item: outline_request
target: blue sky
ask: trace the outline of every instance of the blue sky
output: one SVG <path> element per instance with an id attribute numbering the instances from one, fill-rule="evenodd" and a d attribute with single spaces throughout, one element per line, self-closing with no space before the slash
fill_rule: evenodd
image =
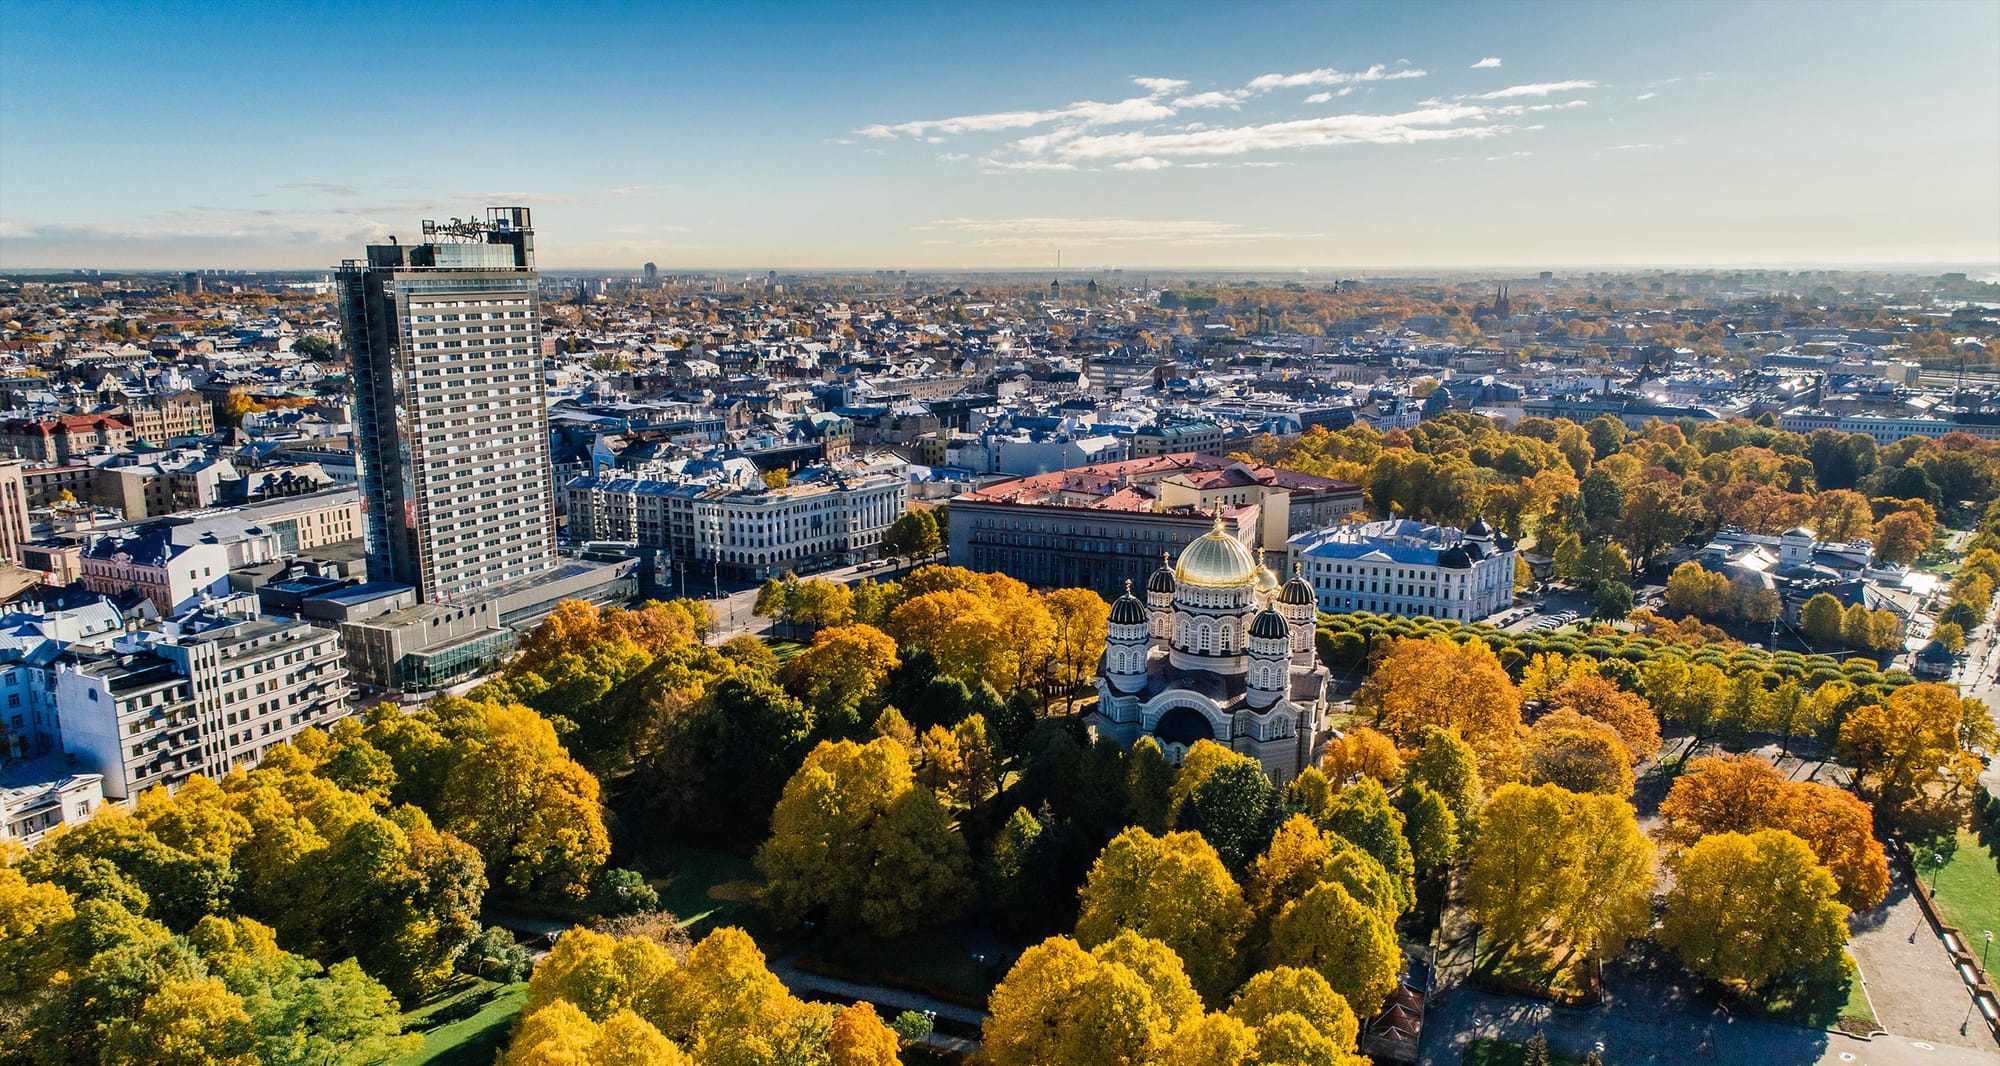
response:
<path id="1" fill-rule="evenodd" d="M 2000 3 L 1278 4 L 432 4 L 94 5 L 0 2 L 0 267 L 322 267 L 418 222 L 504 202 L 533 207 L 544 266 L 1024 268 L 1071 266 L 1342 269 L 1505 266 L 1952 263 L 2000 262 Z"/>

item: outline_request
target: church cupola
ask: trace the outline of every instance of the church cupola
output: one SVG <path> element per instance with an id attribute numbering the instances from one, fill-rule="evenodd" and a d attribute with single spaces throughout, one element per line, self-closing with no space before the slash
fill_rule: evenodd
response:
<path id="1" fill-rule="evenodd" d="M 1147 586 L 1146 603 L 1151 619 L 1151 636 L 1164 640 L 1171 636 L 1171 609 L 1177 585 L 1170 556 L 1162 551 L 1162 566 L 1150 576 Z"/>
<path id="2" fill-rule="evenodd" d="M 1120 694 L 1136 693 L 1143 684 L 1147 671 L 1147 657 L 1149 641 L 1148 611 L 1132 593 L 1129 580 L 1125 592 L 1112 606 L 1107 622 L 1106 647 L 1103 663 L 1103 675 Z"/>
<path id="3" fill-rule="evenodd" d="M 1317 597 L 1313 586 L 1302 575 L 1302 564 L 1295 563 L 1293 577 L 1285 584 L 1278 597 L 1278 609 L 1291 628 L 1291 650 L 1294 655 L 1311 651 L 1317 612 Z"/>
<path id="4" fill-rule="evenodd" d="M 1248 669 L 1246 698 L 1251 707 L 1261 709 L 1269 707 L 1284 695 L 1288 686 L 1291 649 L 1291 627 L 1284 616 L 1274 607 L 1267 607 L 1253 618 L 1248 629 Z"/>

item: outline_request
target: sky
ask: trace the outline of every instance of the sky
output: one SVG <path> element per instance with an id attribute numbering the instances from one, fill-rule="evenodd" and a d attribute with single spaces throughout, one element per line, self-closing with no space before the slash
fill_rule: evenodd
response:
<path id="1" fill-rule="evenodd" d="M 492 204 L 530 206 L 543 267 L 1025 269 L 1186 268 L 1368 271 L 1493 267 L 2000 264 L 2000 3 L 1268 3 L 511 3 L 90 4 L 0 1 L 0 268 L 325 268 L 428 219 L 471 215 Z"/>

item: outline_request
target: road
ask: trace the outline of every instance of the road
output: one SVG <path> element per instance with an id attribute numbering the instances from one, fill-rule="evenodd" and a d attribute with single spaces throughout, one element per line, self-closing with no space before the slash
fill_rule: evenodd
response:
<path id="1" fill-rule="evenodd" d="M 700 597 L 710 608 L 716 619 L 716 625 L 710 636 L 711 643 L 719 643 L 737 635 L 770 636 L 771 622 L 752 613 L 761 586 L 753 586 L 725 593 L 720 599 L 704 596 Z M 869 578 L 882 581 L 904 577 L 914 567 L 899 560 L 894 566 L 878 562 L 869 562 L 803 575 L 801 579 L 820 579 L 850 585 Z M 690 590 L 699 597 L 704 590 L 698 582 Z"/>

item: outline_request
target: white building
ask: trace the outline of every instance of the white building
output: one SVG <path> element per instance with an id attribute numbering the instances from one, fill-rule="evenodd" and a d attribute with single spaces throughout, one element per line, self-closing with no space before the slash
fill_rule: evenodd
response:
<path id="1" fill-rule="evenodd" d="M 12 765 L 0 772 L 0 841 L 13 841 L 32 848 L 51 830 L 62 825 L 75 825 L 87 820 L 103 803 L 102 780 L 99 774 L 70 772 L 63 756 L 55 755 Z"/>
<path id="2" fill-rule="evenodd" d="M 1512 604 L 1516 555 L 1513 542 L 1478 520 L 1465 531 L 1400 518 L 1331 527 L 1289 538 L 1290 553 L 1314 589 L 1321 609 L 1333 613 L 1361 611 L 1466 622 L 1477 621 Z"/>
<path id="3" fill-rule="evenodd" d="M 702 483 L 604 475 L 576 478 L 566 489 L 570 536 L 579 541 L 623 541 L 667 551 L 676 563 L 718 565 L 725 576 L 756 580 L 796 571 L 850 564 L 874 558 L 886 530 L 907 511 L 908 481 L 894 474 L 848 473 L 837 467 L 806 470 L 783 488 L 730 488 Z"/>
<path id="4" fill-rule="evenodd" d="M 157 784 L 176 786 L 195 772 L 219 779 L 235 766 L 253 766 L 268 749 L 310 726 L 324 727 L 348 713 L 349 688 L 338 633 L 301 622 L 244 618 L 200 613 L 118 641 L 109 653 L 79 655 L 56 665 L 55 694 L 65 747 L 86 769 L 102 775 L 104 796 L 121 800 Z"/>

